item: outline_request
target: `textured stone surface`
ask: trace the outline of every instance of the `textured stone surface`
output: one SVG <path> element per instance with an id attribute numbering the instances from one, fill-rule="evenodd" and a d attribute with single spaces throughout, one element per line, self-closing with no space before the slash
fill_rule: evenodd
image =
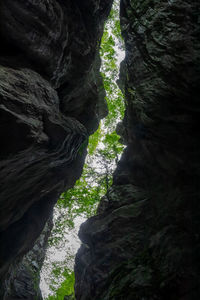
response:
<path id="1" fill-rule="evenodd" d="M 1 94 L 1 104 L 0 108 L 1 120 L 1 131 L 3 146 L 1 149 L 0 174 L 0 179 L 1 185 L 0 192 L 1 206 L 0 225 L 0 261 L 1 271 L 3 271 L 3 265 L 10 262 L 16 255 L 21 254 L 28 249 L 42 229 L 59 194 L 64 188 L 69 187 L 74 183 L 76 177 L 80 174 L 82 155 L 79 150 L 81 145 L 86 139 L 87 134 L 86 130 L 79 122 L 74 119 L 68 118 L 61 114 L 59 110 L 59 101 L 56 93 L 49 84 L 34 72 L 26 69 L 16 70 L 9 68 L 1 67 L 1 80 L 0 84 Z"/>
<path id="2" fill-rule="evenodd" d="M 0 157 L 0 290 L 7 269 L 12 262 L 32 248 L 35 241 L 41 232 L 61 192 L 72 186 L 76 179 L 80 176 L 86 153 L 88 135 L 96 129 L 99 121 L 107 112 L 101 78 L 99 73 L 100 61 L 98 53 L 99 44 L 103 29 L 104 21 L 108 14 L 111 6 L 111 0 L 91 0 L 86 3 L 79 1 L 45 0 L 37 1 L 31 0 L 23 1 L 0 0 L 0 39 L 1 43 L 0 56 L 0 138 L 1 142 Z"/>
<path id="3" fill-rule="evenodd" d="M 101 95 L 102 82 L 99 73 L 99 60 L 97 50 L 103 27 L 103 22 L 109 11 L 112 0 L 91 0 L 84 4 L 79 1 L 68 1 L 44 0 L 37 2 L 32 0 L 12 2 L 14 1 L 1 0 L 0 5 L 0 33 L 2 45 L 0 62 L 11 65 L 11 66 L 20 64 L 20 66 L 31 68 L 39 73 L 52 84 L 52 86 L 58 90 L 62 112 L 71 117 L 75 117 L 80 121 L 91 131 L 97 128 L 99 117 L 99 109 L 101 115 L 105 115 L 105 102 L 103 107 L 100 103 L 104 101 Z"/>
<path id="4" fill-rule="evenodd" d="M 52 220 L 52 216 L 51 216 L 45 226 L 41 234 L 35 243 L 33 248 L 24 256 L 22 260 L 17 261 L 12 265 L 11 265 L 7 274 L 6 279 L 2 288 L 1 293 L 3 296 L 3 300 L 20 299 L 38 300 L 42 300 L 42 297 L 39 286 L 40 282 L 40 272 L 45 256 L 48 238 L 52 228 L 53 224 Z"/>
<path id="5" fill-rule="evenodd" d="M 125 94 L 126 110 L 123 127 L 120 124 L 120 132 L 124 132 L 122 140 L 128 145 L 114 175 L 114 183 L 107 196 L 102 199 L 96 216 L 90 219 L 81 227 L 79 235 L 83 243 L 76 257 L 76 296 L 78 300 L 125 300 L 166 300 L 198 300 L 200 296 L 199 234 L 200 230 L 200 189 L 199 185 L 200 175 L 200 147 L 199 130 L 200 108 L 199 104 L 200 86 L 200 28 L 199 17 L 200 5 L 199 1 L 152 1 L 121 0 L 121 25 L 126 48 L 126 57 L 122 67 L 122 73 L 120 85 Z"/>

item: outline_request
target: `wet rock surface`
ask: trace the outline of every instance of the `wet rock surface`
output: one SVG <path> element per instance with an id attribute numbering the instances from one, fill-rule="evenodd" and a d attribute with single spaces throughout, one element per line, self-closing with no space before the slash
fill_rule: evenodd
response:
<path id="1" fill-rule="evenodd" d="M 0 37 L 1 41 L 0 58 L 0 137 L 1 141 L 0 158 L 0 290 L 10 264 L 30 250 L 43 229 L 61 192 L 72 186 L 81 173 L 86 153 L 86 148 L 89 134 L 95 131 L 101 118 L 107 114 L 107 110 L 104 98 L 104 91 L 99 71 L 100 61 L 98 51 L 104 23 L 112 4 L 110 0 L 89 1 L 85 4 L 80 1 L 45 0 L 39 1 L 8 1 L 0 0 Z"/>
<path id="2" fill-rule="evenodd" d="M 120 85 L 125 94 L 126 112 L 120 131 L 124 132 L 122 140 L 128 145 L 115 172 L 113 186 L 100 203 L 97 214 L 82 225 L 79 234 L 83 244 L 77 254 L 75 270 L 76 276 L 76 298 L 83 300 L 125 300 L 151 300 L 156 299 L 161 300 L 198 300 L 200 296 L 199 282 L 200 274 L 199 256 L 200 242 L 199 238 L 200 226 L 199 200 L 200 194 L 199 182 L 200 178 L 200 151 L 199 126 L 200 108 L 199 104 L 200 58 L 200 28 L 199 17 L 200 5 L 198 1 L 145 1 L 121 0 L 121 26 L 126 48 L 126 57 L 122 67 L 122 73 Z"/>

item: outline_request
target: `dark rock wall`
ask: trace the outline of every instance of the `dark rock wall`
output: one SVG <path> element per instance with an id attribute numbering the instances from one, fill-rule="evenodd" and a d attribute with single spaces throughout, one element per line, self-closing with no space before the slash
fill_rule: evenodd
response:
<path id="1" fill-rule="evenodd" d="M 51 215 L 38 239 L 36 241 L 33 248 L 24 256 L 22 260 L 16 261 L 10 266 L 6 276 L 5 282 L 1 288 L 1 297 L 5 300 L 20 299 L 39 300 L 43 300 L 39 286 L 40 282 L 40 271 L 44 260 L 49 237 L 53 224 Z"/>
<path id="2" fill-rule="evenodd" d="M 121 0 L 121 26 L 126 48 L 126 57 L 122 67 L 120 86 L 125 92 L 126 111 L 123 123 L 123 139 L 127 146 L 115 172 L 113 186 L 100 203 L 97 215 L 82 225 L 79 234 L 83 243 L 76 257 L 76 296 L 78 300 L 166 300 L 200 300 L 200 235 L 200 136 L 199 132 L 200 116 L 199 96 L 200 92 L 200 2 L 183 0 L 159 1 Z"/>
<path id="3" fill-rule="evenodd" d="M 96 129 L 99 121 L 107 112 L 101 78 L 99 73 L 100 61 L 98 50 L 104 22 L 109 13 L 112 0 L 90 0 L 86 3 L 81 1 L 43 0 L 39 1 L 25 0 L 14 1 L 10 0 L 0 0 L 0 138 L 1 142 L 0 153 L 0 289 L 6 272 L 11 263 L 32 248 L 35 241 L 41 232 L 61 192 L 72 186 L 76 179 L 80 176 L 86 153 L 88 135 Z"/>

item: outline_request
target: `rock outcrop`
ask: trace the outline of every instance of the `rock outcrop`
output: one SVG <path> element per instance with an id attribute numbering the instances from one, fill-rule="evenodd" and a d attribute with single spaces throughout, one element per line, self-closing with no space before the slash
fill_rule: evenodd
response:
<path id="1" fill-rule="evenodd" d="M 199 20 L 200 2 L 183 0 L 159 1 L 121 0 L 121 26 L 126 48 L 126 55 L 120 85 L 125 94 L 126 110 L 123 126 L 123 139 L 127 146 L 115 173 L 112 187 L 100 203 L 97 214 L 82 225 L 79 234 L 83 244 L 77 254 L 75 270 L 76 276 L 76 300 L 83 300 L 157 300 L 200 300 L 200 261 L 199 257 L 200 245 L 200 136 L 199 132 L 200 116 L 200 106 L 199 102 L 200 88 L 200 24 Z"/>
<path id="2" fill-rule="evenodd" d="M 61 192 L 72 186 L 81 173 L 86 151 L 88 136 L 96 130 L 99 121 L 107 112 L 104 96 L 104 91 L 99 71 L 100 61 L 98 51 L 104 23 L 112 4 L 111 0 L 68 1 L 58 0 L 24 1 L 0 0 L 0 38 L 1 42 L 0 57 L 0 138 L 1 142 L 0 157 L 0 289 L 6 273 L 11 263 L 22 256 L 33 247 L 35 241 L 42 231 Z"/>
<path id="3" fill-rule="evenodd" d="M 43 262 L 45 257 L 47 245 L 48 245 L 48 240 L 53 224 L 51 215 L 38 239 L 36 241 L 33 248 L 24 256 L 22 260 L 16 261 L 10 266 L 4 283 L 1 289 L 0 294 L 3 298 L 3 300 L 20 299 L 26 299 L 43 300 L 39 285 L 40 283 L 40 273 Z"/>

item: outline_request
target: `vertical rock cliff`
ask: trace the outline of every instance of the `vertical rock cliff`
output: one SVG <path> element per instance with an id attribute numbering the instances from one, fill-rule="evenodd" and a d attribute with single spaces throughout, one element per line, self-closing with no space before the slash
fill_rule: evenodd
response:
<path id="1" fill-rule="evenodd" d="M 88 135 L 95 131 L 101 118 L 106 115 L 107 109 L 104 100 L 104 92 L 99 71 L 100 64 L 99 47 L 104 22 L 109 13 L 112 4 L 112 0 L 66 1 L 58 0 L 24 1 L 0 0 L 0 138 L 1 142 L 0 155 L 0 290 L 10 264 L 21 257 L 32 248 L 35 241 L 41 232 L 61 192 L 72 186 L 76 179 L 80 176 L 85 157 Z"/>
<path id="2" fill-rule="evenodd" d="M 3 300 L 26 299 L 43 300 L 42 295 L 39 287 L 40 281 L 40 273 L 43 262 L 45 258 L 46 250 L 48 244 L 48 240 L 53 224 L 52 219 L 52 215 L 47 222 L 42 232 L 39 237 L 36 241 L 32 249 L 24 256 L 22 260 L 21 259 L 17 260 L 10 266 L 3 284 L 1 287 L 1 292 Z"/>
<path id="3" fill-rule="evenodd" d="M 200 2 L 183 0 L 159 1 L 121 0 L 121 26 L 126 48 L 126 56 L 122 66 L 120 86 L 124 89 L 126 109 L 123 125 L 123 139 L 127 146 L 115 172 L 113 186 L 100 203 L 97 214 L 82 225 L 79 234 L 83 244 L 77 254 L 75 271 L 76 275 L 76 300 L 165 300 L 196 300 L 200 299 L 200 191 L 200 136 L 199 132 L 200 116 L 200 106 L 199 102 L 200 88 Z"/>

